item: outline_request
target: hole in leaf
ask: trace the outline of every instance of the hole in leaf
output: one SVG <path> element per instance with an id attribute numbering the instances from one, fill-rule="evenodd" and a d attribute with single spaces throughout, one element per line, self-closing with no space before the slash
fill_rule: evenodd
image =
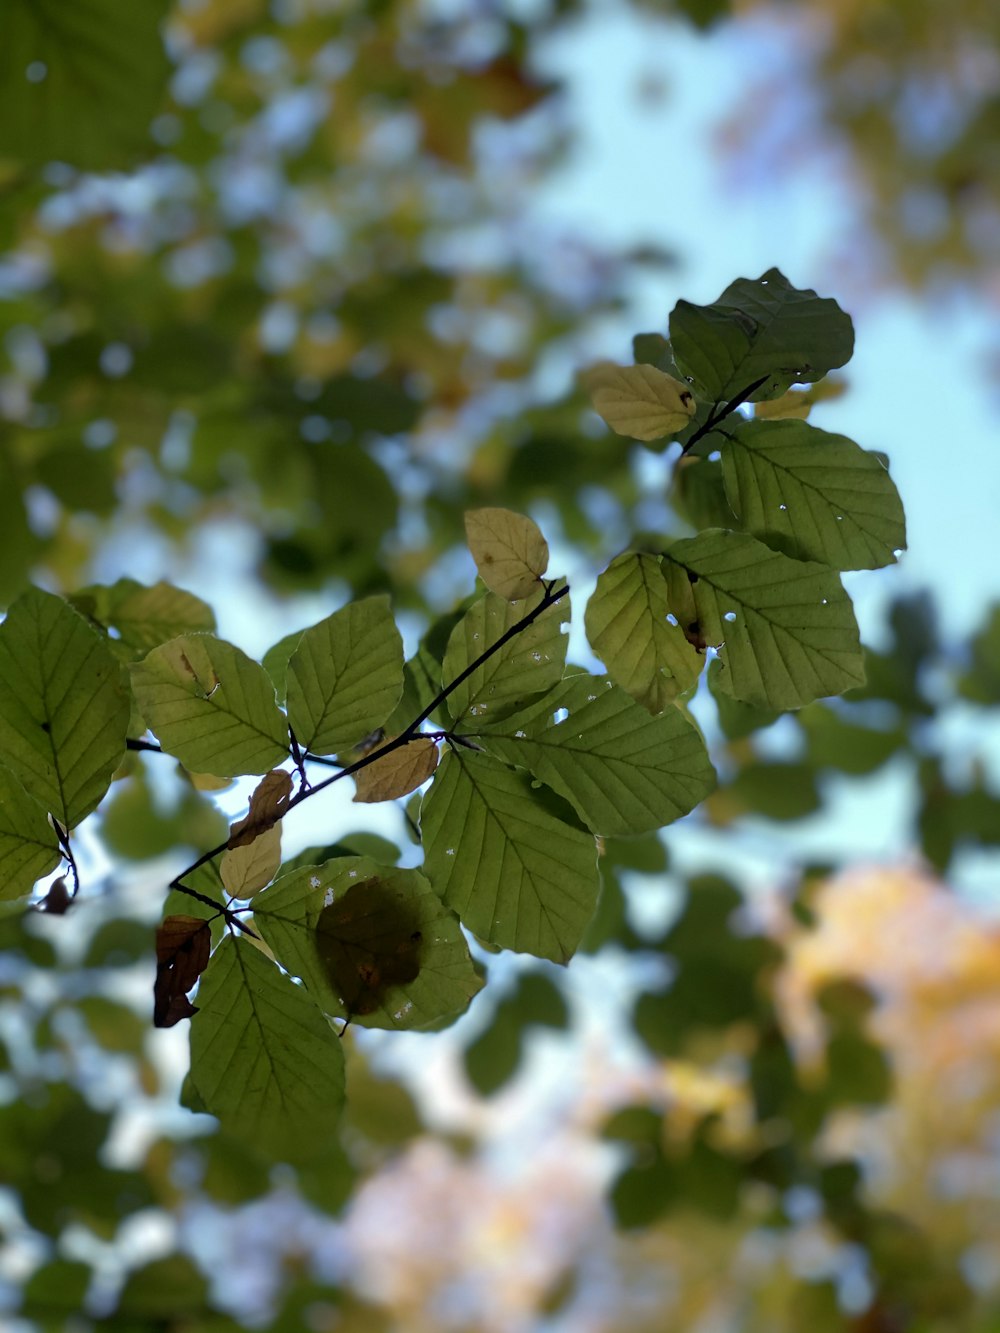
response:
<path id="1" fill-rule="evenodd" d="M 737 618 L 736 612 L 732 611 L 728 611 L 723 614 L 723 619 L 728 622 L 735 622 Z"/>
<path id="2" fill-rule="evenodd" d="M 566 708 L 558 708 L 553 715 L 553 720 L 555 724 L 561 723 L 569 717 L 569 710 Z"/>

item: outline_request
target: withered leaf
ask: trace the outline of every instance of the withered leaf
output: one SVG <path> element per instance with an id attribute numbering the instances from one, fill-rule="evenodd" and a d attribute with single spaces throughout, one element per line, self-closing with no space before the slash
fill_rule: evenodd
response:
<path id="1" fill-rule="evenodd" d="M 187 992 L 191 990 L 208 964 L 211 948 L 211 933 L 209 924 L 205 919 L 184 915 L 173 915 L 165 918 L 156 931 L 157 972 L 154 987 L 154 1026 L 161 1028 L 171 1027 L 184 1018 L 198 1011 L 187 998 Z"/>
<path id="2" fill-rule="evenodd" d="M 61 915 L 65 914 L 71 900 L 65 877 L 59 877 L 52 883 L 46 896 L 38 905 L 40 910 L 49 914 Z"/>
<path id="3" fill-rule="evenodd" d="M 322 909 L 317 920 L 315 942 L 320 961 L 349 1016 L 373 1013 L 383 1002 L 389 989 L 414 981 L 419 974 L 422 939 L 418 916 L 413 902 L 375 876 L 354 884 L 331 904 Z"/>
<path id="4" fill-rule="evenodd" d="M 272 828 L 286 813 L 292 790 L 292 777 L 287 771 L 276 769 L 269 772 L 263 777 L 251 796 L 248 815 L 231 825 L 228 849 L 249 845 L 262 833 Z"/>
<path id="5" fill-rule="evenodd" d="M 356 794 L 354 798 L 356 802 L 374 803 L 398 798 L 416 789 L 432 775 L 438 763 L 438 746 L 428 737 L 416 737 L 403 746 L 355 773 Z"/>

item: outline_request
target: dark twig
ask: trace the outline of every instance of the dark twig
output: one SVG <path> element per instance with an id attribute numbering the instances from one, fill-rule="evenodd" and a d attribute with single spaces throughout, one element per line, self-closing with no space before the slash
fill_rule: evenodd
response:
<path id="1" fill-rule="evenodd" d="M 135 738 L 126 738 L 126 749 L 130 751 L 161 753 L 165 753 L 157 743 Z"/>
<path id="2" fill-rule="evenodd" d="M 446 686 L 442 688 L 432 701 L 400 734 L 318 783 L 300 790 L 288 803 L 282 817 L 289 811 L 340 780 L 365 768 L 406 745 L 420 734 L 419 729 L 459 686 L 517 635 L 523 632 L 548 609 L 569 593 L 568 583 L 556 590 L 554 580 L 541 582 L 545 593 L 540 602 L 489 646 Z M 183 879 L 224 852 L 228 846 L 228 840 L 206 852 L 171 881 L 169 887 L 209 903 L 229 919 L 229 910 L 182 884 Z M 303 758 L 336 763 L 305 751 Z M 237 922 L 239 928 L 246 931 L 247 927 Z M 445 732 L 440 737 L 451 739 Z"/>
<path id="3" fill-rule="evenodd" d="M 70 871 L 73 884 L 72 898 L 76 897 L 80 888 L 79 872 L 76 860 L 70 842 L 70 831 L 53 818 L 53 824 L 61 851 Z"/>
<path id="4" fill-rule="evenodd" d="M 682 448 L 682 456 L 688 454 L 693 447 L 697 443 L 717 427 L 719 423 L 745 402 L 759 388 L 765 383 L 769 376 L 765 375 L 757 380 L 730 400 L 717 412 L 713 411 L 705 422 L 691 437 Z"/>

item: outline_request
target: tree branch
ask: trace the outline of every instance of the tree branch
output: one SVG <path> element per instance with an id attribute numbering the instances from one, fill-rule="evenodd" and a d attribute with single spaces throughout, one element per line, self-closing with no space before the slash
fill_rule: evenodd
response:
<path id="1" fill-rule="evenodd" d="M 126 749 L 130 751 L 161 753 L 165 753 L 157 743 L 135 738 L 126 738 Z"/>
<path id="2" fill-rule="evenodd" d="M 419 729 L 456 689 L 505 645 L 535 622 L 545 612 L 570 592 L 568 583 L 556 590 L 554 580 L 541 583 L 545 594 L 536 606 L 490 645 L 447 685 L 443 687 L 427 707 L 398 735 L 319 783 L 299 790 L 289 801 L 281 818 L 294 808 L 344 778 L 354 774 L 406 745 L 419 734 Z M 178 890 L 214 907 L 230 921 L 230 910 L 181 883 L 183 879 L 227 850 L 228 840 L 204 853 L 170 882 L 169 888 Z M 303 758 L 329 763 L 330 759 L 305 752 Z M 235 924 L 245 932 L 250 929 L 236 920 Z"/>
<path id="3" fill-rule="evenodd" d="M 720 422 L 740 406 L 759 388 L 765 383 L 769 376 L 765 375 L 757 380 L 739 393 L 722 407 L 718 412 L 713 411 L 700 428 L 696 431 L 682 448 L 682 456 L 687 455 L 692 447 L 717 427 Z"/>

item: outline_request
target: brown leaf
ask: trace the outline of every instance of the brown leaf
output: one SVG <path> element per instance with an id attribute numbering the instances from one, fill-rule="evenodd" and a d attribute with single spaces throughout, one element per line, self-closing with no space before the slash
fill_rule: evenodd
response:
<path id="1" fill-rule="evenodd" d="M 228 849 L 249 845 L 262 833 L 272 828 L 287 811 L 292 789 L 292 777 L 287 771 L 276 769 L 266 774 L 251 795 L 249 813 L 231 826 Z"/>
<path id="2" fill-rule="evenodd" d="M 321 961 L 349 1016 L 370 1014 L 379 1008 L 390 988 L 412 982 L 419 975 L 422 934 L 413 904 L 376 876 L 352 885 L 345 893 L 320 912 L 316 930 L 316 947 Z"/>
<path id="3" fill-rule="evenodd" d="M 398 798 L 416 789 L 434 773 L 438 760 L 438 746 L 430 737 L 417 737 L 403 746 L 355 773 L 356 794 L 354 798 L 356 802 L 372 803 Z"/>
<path id="4" fill-rule="evenodd" d="M 39 904 L 39 910 L 51 914 L 61 915 L 66 912 L 71 900 L 67 884 L 65 878 L 59 877 L 52 883 L 46 896 Z"/>
<path id="5" fill-rule="evenodd" d="M 186 998 L 207 965 L 211 950 L 211 933 L 209 923 L 201 918 L 184 915 L 175 915 L 166 917 L 156 931 L 157 972 L 154 987 L 154 1027 L 167 1028 L 198 1011 Z"/>

